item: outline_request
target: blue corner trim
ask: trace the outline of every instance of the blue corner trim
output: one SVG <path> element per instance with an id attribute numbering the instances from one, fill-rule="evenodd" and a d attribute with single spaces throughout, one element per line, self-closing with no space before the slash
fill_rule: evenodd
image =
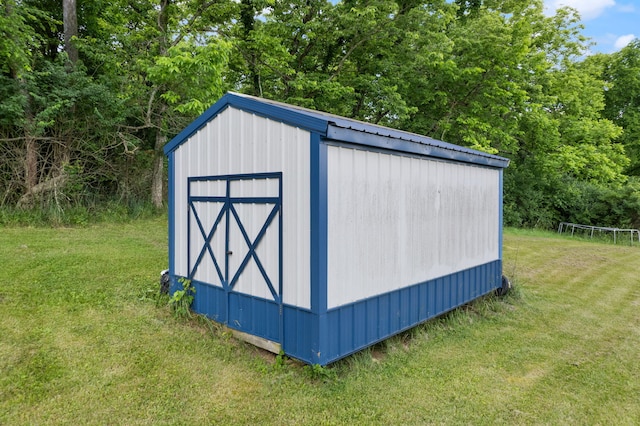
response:
<path id="1" fill-rule="evenodd" d="M 311 294 L 311 311 L 319 315 L 327 311 L 327 201 L 327 146 L 322 141 L 319 134 L 311 134 L 310 184 L 311 230 L 310 240 L 311 244 L 311 268 L 310 272 Z"/>
<path id="2" fill-rule="evenodd" d="M 175 220 L 175 167 L 173 154 L 168 155 L 168 268 L 170 277 L 174 277 L 173 281 L 175 281 L 175 230 L 176 225 Z M 175 282 L 173 282 L 170 291 L 172 295 L 174 290 Z"/>
<path id="3" fill-rule="evenodd" d="M 327 214 L 327 147 L 319 134 L 312 133 L 310 139 L 310 219 L 311 225 L 310 234 L 311 254 L 310 275 L 311 297 L 311 311 L 314 316 L 311 329 L 312 339 L 312 345 L 305 354 L 312 357 L 307 361 L 313 364 L 322 364 L 323 350 L 327 345 L 329 334 L 326 318 L 327 304 Z M 302 358 L 307 360 L 307 356 Z"/>
<path id="4" fill-rule="evenodd" d="M 498 226 L 498 235 L 499 259 L 502 260 L 503 258 L 503 232 L 504 226 L 503 211 L 504 207 L 503 202 L 503 170 L 499 170 L 499 203 L 498 207 L 499 211 Z"/>
<path id="5" fill-rule="evenodd" d="M 284 194 L 283 189 L 283 176 L 280 172 L 279 185 L 280 204 L 279 225 L 279 248 L 280 252 L 278 266 L 278 274 L 279 278 L 278 283 L 278 293 L 280 296 L 279 329 L 280 344 L 284 344 L 285 335 L 284 332 L 284 312 L 282 308 L 284 299 L 283 298 L 283 253 L 284 241 L 283 243 L 284 236 L 282 200 Z"/>

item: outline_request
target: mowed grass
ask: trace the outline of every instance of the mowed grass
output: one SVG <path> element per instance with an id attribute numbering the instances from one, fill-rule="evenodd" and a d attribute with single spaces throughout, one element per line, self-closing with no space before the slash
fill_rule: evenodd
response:
<path id="1" fill-rule="evenodd" d="M 161 271 L 167 264 L 166 218 L 153 218 L 130 223 L 71 228 L 0 228 L 0 262 L 3 266 L 0 293 L 0 424 L 457 424 L 640 424 L 640 248 L 560 238 L 555 235 L 507 230 L 504 244 L 505 272 L 516 283 L 515 291 L 504 299 L 486 298 L 323 369 L 305 367 L 294 361 L 280 359 L 232 338 L 223 328 L 197 318 L 187 321 L 174 318 L 168 308 L 153 297 Z"/>

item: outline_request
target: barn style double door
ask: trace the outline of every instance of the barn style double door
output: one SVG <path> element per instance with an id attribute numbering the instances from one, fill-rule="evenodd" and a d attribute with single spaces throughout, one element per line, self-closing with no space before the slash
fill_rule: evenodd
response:
<path id="1" fill-rule="evenodd" d="M 189 277 L 196 285 L 196 290 L 207 294 L 198 294 L 195 309 L 233 328 L 281 343 L 282 335 L 282 173 L 260 173 L 254 174 L 197 177 L 188 177 L 188 239 L 187 260 Z"/>

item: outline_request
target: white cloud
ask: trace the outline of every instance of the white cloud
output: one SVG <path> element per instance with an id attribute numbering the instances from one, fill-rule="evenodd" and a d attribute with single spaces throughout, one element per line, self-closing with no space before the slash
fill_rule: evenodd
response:
<path id="1" fill-rule="evenodd" d="M 583 21 L 587 21 L 595 18 L 601 15 L 605 9 L 616 5 L 615 0 L 546 0 L 546 7 L 551 10 L 554 11 L 559 8 L 564 6 L 568 6 L 578 10 Z"/>
<path id="2" fill-rule="evenodd" d="M 619 50 L 623 48 L 636 38 L 637 37 L 633 34 L 629 34 L 627 35 L 621 36 L 617 38 L 614 44 L 615 50 Z"/>

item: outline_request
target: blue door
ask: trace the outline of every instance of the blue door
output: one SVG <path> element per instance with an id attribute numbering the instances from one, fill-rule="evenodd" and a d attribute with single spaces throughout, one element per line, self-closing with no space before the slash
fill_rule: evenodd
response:
<path id="1" fill-rule="evenodd" d="M 253 174 L 198 177 L 188 178 L 188 225 L 187 258 L 190 278 L 196 287 L 194 309 L 230 327 L 280 343 L 282 339 L 282 172 Z"/>

